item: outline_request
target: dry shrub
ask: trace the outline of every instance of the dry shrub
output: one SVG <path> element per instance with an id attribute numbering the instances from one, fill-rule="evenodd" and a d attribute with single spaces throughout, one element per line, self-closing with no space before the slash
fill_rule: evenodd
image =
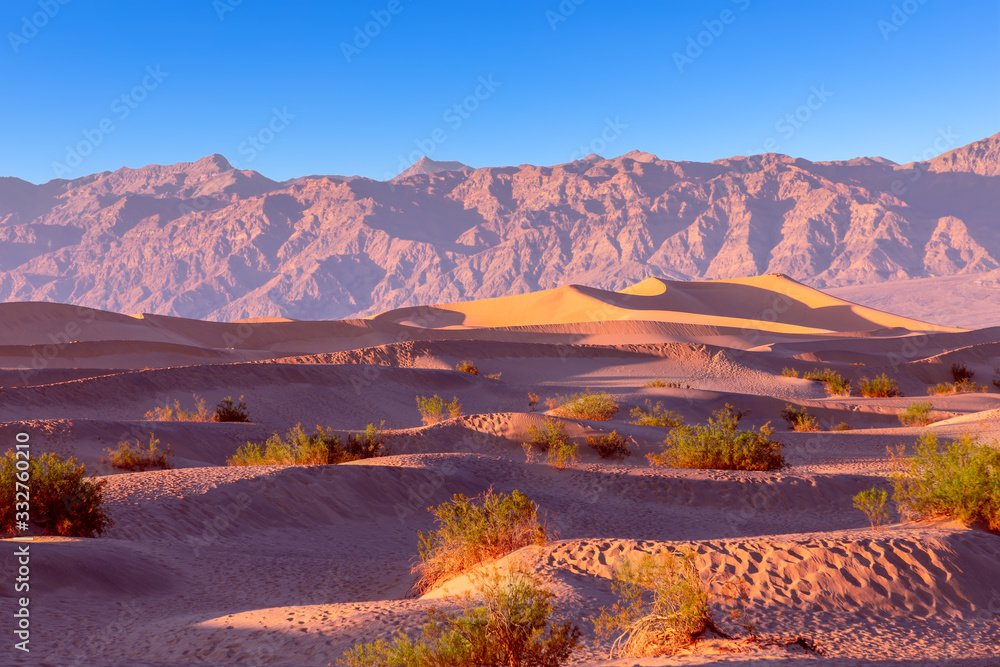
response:
<path id="1" fill-rule="evenodd" d="M 167 457 L 174 457 L 168 443 L 166 450 L 160 450 L 158 446 L 160 441 L 151 432 L 149 444 L 144 449 L 136 438 L 134 446 L 128 441 L 120 441 L 117 445 L 117 449 L 113 450 L 109 448 L 105 449 L 106 454 L 102 459 L 102 463 L 110 463 L 113 468 L 120 470 L 141 472 L 151 468 L 169 469 L 173 467 L 171 462 Z"/>
<path id="2" fill-rule="evenodd" d="M 781 416 L 787 423 L 789 428 L 794 431 L 801 432 L 814 432 L 819 430 L 818 422 L 814 416 L 808 414 L 804 407 L 797 407 L 787 403 L 785 407 L 782 411 Z"/>
<path id="3" fill-rule="evenodd" d="M 175 399 L 171 408 L 169 400 L 163 408 L 155 408 L 145 413 L 144 419 L 155 421 L 184 421 L 207 422 L 212 420 L 213 412 L 209 410 L 204 399 L 195 394 L 193 396 L 195 403 L 194 409 L 188 410 L 181 407 L 180 401 Z"/>
<path id="4" fill-rule="evenodd" d="M 546 528 L 539 519 L 538 506 L 517 489 L 510 494 L 494 493 L 492 488 L 472 499 L 459 494 L 450 501 L 428 509 L 434 514 L 437 528 L 425 535 L 418 531 L 419 562 L 412 568 L 420 577 L 414 588 L 422 594 L 440 582 L 460 574 L 480 563 L 496 559 L 530 544 L 544 545 L 549 538 Z"/>
<path id="5" fill-rule="evenodd" d="M 665 410 L 662 402 L 657 402 L 654 407 L 650 400 L 646 400 L 646 409 L 636 406 L 630 412 L 631 424 L 656 426 L 665 427 L 676 427 L 683 425 L 683 418 L 674 411 Z"/>
<path id="6" fill-rule="evenodd" d="M 513 569 L 505 573 L 493 571 L 474 576 L 474 583 L 480 599 L 479 605 L 467 600 L 461 614 L 446 614 L 434 609 L 428 611 L 428 619 L 419 638 L 414 641 L 401 633 L 392 643 L 382 640 L 352 647 L 340 663 L 351 667 L 557 667 L 566 663 L 580 640 L 580 629 L 570 622 L 560 624 L 550 623 L 552 594 L 544 588 L 538 578 L 522 569 Z"/>
<path id="7" fill-rule="evenodd" d="M 612 587 L 619 600 L 612 607 L 603 609 L 595 621 L 595 628 L 599 636 L 607 638 L 615 637 L 609 656 L 640 657 L 673 654 L 693 644 L 697 635 L 706 629 L 711 620 L 708 591 L 701 579 L 694 562 L 695 555 L 691 551 L 667 552 L 646 554 L 634 560 L 624 560 L 614 571 Z"/>
<path id="8" fill-rule="evenodd" d="M 609 434 L 596 438 L 592 436 L 587 436 L 586 440 L 589 447 L 593 449 L 599 454 L 602 459 L 612 459 L 623 460 L 631 455 L 631 451 L 628 447 L 627 442 L 627 438 L 618 435 L 616 431 L 613 431 Z"/>
<path id="9" fill-rule="evenodd" d="M 450 418 L 456 418 L 462 415 L 462 407 L 455 396 L 450 402 L 435 394 L 431 397 L 416 396 L 416 400 L 424 425 L 430 425 L 435 424 Z"/>

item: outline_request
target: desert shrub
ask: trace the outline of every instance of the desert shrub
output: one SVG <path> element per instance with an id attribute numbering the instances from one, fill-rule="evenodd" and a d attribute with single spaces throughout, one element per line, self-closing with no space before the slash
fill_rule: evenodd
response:
<path id="1" fill-rule="evenodd" d="M 147 447 L 143 448 L 137 438 L 134 445 L 129 441 L 120 441 L 117 445 L 117 449 L 113 450 L 109 448 L 105 449 L 106 454 L 102 459 L 102 463 L 110 463 L 113 468 L 128 471 L 144 471 L 150 468 L 158 467 L 164 469 L 169 469 L 173 467 L 171 462 L 167 457 L 172 457 L 173 454 L 168 443 L 166 450 L 160 450 L 158 446 L 160 441 L 152 433 Z"/>
<path id="2" fill-rule="evenodd" d="M 903 396 L 903 395 L 896 381 L 890 378 L 884 373 L 872 378 L 863 377 L 859 382 L 859 388 L 862 397 L 888 397 Z"/>
<path id="3" fill-rule="evenodd" d="M 833 426 L 831 430 L 836 431 L 842 431 L 853 430 L 853 426 L 843 421 Z"/>
<path id="4" fill-rule="evenodd" d="M 553 447 L 558 447 L 567 443 L 569 439 L 565 431 L 565 426 L 562 421 L 548 417 L 541 425 L 533 424 L 529 425 L 523 435 L 524 443 L 534 447 L 544 453 Z"/>
<path id="5" fill-rule="evenodd" d="M 611 656 L 639 657 L 672 654 L 694 643 L 696 636 L 707 628 L 711 620 L 708 591 L 701 579 L 694 562 L 694 554 L 690 552 L 662 552 L 655 554 L 646 554 L 634 560 L 624 560 L 614 571 L 612 587 L 619 600 L 611 607 L 602 609 L 595 621 L 595 629 L 599 635 L 606 638 L 615 637 L 611 650 Z"/>
<path id="6" fill-rule="evenodd" d="M 854 506 L 868 517 L 873 530 L 879 530 L 883 523 L 888 519 L 888 515 L 885 509 L 888 496 L 886 490 L 882 489 L 871 488 L 860 492 L 853 497 Z"/>
<path id="7" fill-rule="evenodd" d="M 850 381 L 846 380 L 837 372 L 831 369 L 827 368 L 825 369 L 817 369 L 804 373 L 804 379 L 824 382 L 826 391 L 831 394 L 836 395 L 849 395 L 851 392 L 851 385 Z"/>
<path id="8" fill-rule="evenodd" d="M 793 378 L 799 378 L 799 372 L 795 369 L 788 367 L 783 368 L 781 373 L 782 377 Z"/>
<path id="9" fill-rule="evenodd" d="M 163 408 L 158 407 L 146 412 L 143 419 L 155 421 L 189 421 L 206 422 L 212 420 L 212 414 L 209 410 L 204 399 L 194 393 L 195 407 L 191 410 L 187 410 L 181 407 L 180 401 L 175 399 L 171 408 L 169 400 Z"/>
<path id="10" fill-rule="evenodd" d="M 479 375 L 479 370 L 472 362 L 467 360 L 463 360 L 458 364 L 456 365 L 455 370 L 469 373 L 475 375 Z"/>
<path id="11" fill-rule="evenodd" d="M 308 434 L 298 424 L 287 432 L 284 438 L 275 433 L 263 444 L 250 442 L 239 448 L 235 454 L 226 461 L 228 465 L 237 466 L 260 465 L 329 465 L 382 456 L 387 453 L 387 436 L 384 430 L 371 424 L 360 434 L 347 434 L 345 438 L 331 430 L 317 425 L 314 434 Z"/>
<path id="12" fill-rule="evenodd" d="M 578 446 L 570 441 L 565 432 L 565 425 L 560 421 L 548 417 L 542 425 L 529 425 L 524 435 L 525 440 L 522 444 L 529 463 L 539 459 L 537 452 L 541 452 L 553 467 L 560 469 L 576 463 L 578 452 Z"/>
<path id="13" fill-rule="evenodd" d="M 355 667 L 499 667 L 503 666 L 540 667 L 557 667 L 565 663 L 579 642 L 581 631 L 569 621 L 562 624 L 549 623 L 551 593 L 544 589 L 536 577 L 523 570 L 513 570 L 507 573 L 491 572 L 476 578 L 475 585 L 481 599 L 480 604 L 466 603 L 461 614 L 447 614 L 431 609 L 419 639 L 413 640 L 402 634 L 391 643 L 381 640 L 356 646 L 349 650 L 340 664 Z"/>
<path id="14" fill-rule="evenodd" d="M 249 422 L 250 420 L 246 403 L 245 404 L 244 396 L 240 395 L 238 403 L 234 403 L 232 397 L 225 397 L 216 406 L 211 420 L 217 422 Z"/>
<path id="15" fill-rule="evenodd" d="M 785 407 L 782 411 L 781 416 L 787 423 L 790 430 L 802 432 L 813 432 L 819 430 L 818 422 L 814 416 L 808 414 L 804 407 L 796 407 L 787 403 Z"/>
<path id="16" fill-rule="evenodd" d="M 75 458 L 65 459 L 58 454 L 46 453 L 28 458 L 25 466 L 20 464 L 26 461 L 9 449 L 0 462 L 0 528 L 7 535 L 15 535 L 18 521 L 28 521 L 52 534 L 71 537 L 90 537 L 99 535 L 114 524 L 103 507 L 103 491 L 108 482 L 105 478 L 98 481 L 95 474 L 86 479 L 85 465 L 77 465 Z M 20 505 L 27 490 L 29 496 L 28 507 Z"/>
<path id="17" fill-rule="evenodd" d="M 894 490 L 893 499 L 903 512 L 919 518 L 947 517 L 968 523 L 983 520 L 991 530 L 1000 530 L 1000 451 L 988 445 L 979 443 L 975 436 L 965 435 L 940 448 L 936 433 L 926 433 L 917 440 L 915 454 L 904 458 L 902 448 L 891 454 L 897 469 L 892 478 Z"/>
<path id="18" fill-rule="evenodd" d="M 488 379 L 494 380 L 498 381 L 501 380 L 502 372 L 495 372 L 497 373 L 487 374 L 485 377 Z"/>
<path id="19" fill-rule="evenodd" d="M 964 363 L 952 363 L 950 369 L 953 379 L 955 383 L 971 380 L 975 373 Z"/>
<path id="20" fill-rule="evenodd" d="M 931 403 L 927 401 L 914 401 L 903 412 L 899 414 L 899 419 L 902 424 L 908 426 L 925 426 L 935 421 L 929 416 L 933 407 Z"/>
<path id="21" fill-rule="evenodd" d="M 426 534 L 418 532 L 419 561 L 413 569 L 420 576 L 415 588 L 421 593 L 433 588 L 438 582 L 459 574 L 480 563 L 495 559 L 531 544 L 545 544 L 548 539 L 547 531 L 539 519 L 537 505 L 517 489 L 509 495 L 489 490 L 474 498 L 456 494 L 450 501 L 428 509 L 435 515 L 437 529 Z"/>
<path id="22" fill-rule="evenodd" d="M 546 401 L 555 414 L 563 417 L 605 421 L 609 420 L 618 412 L 619 406 L 612 396 L 606 392 L 587 392 L 575 394 L 569 397 L 559 396 Z"/>
<path id="23" fill-rule="evenodd" d="M 576 443 L 568 441 L 547 448 L 544 453 L 544 459 L 553 467 L 560 470 L 577 463 L 579 447 Z M 527 462 L 532 463 L 541 459 L 542 457 L 529 443 L 521 443 L 527 457 Z"/>
<path id="24" fill-rule="evenodd" d="M 987 392 L 988 386 L 977 384 L 974 380 L 964 379 L 957 382 L 940 383 L 928 388 L 928 394 L 948 394 L 971 393 L 976 393 Z"/>
<path id="25" fill-rule="evenodd" d="M 680 381 L 665 381 L 661 379 L 654 379 L 646 382 L 643 386 L 648 387 L 677 388 L 677 389 L 682 388 L 682 384 Z M 690 384 L 684 383 L 683 388 L 690 388 Z"/>
<path id="26" fill-rule="evenodd" d="M 452 401 L 448 401 L 435 394 L 433 397 L 429 397 L 417 396 L 416 399 L 419 411 L 422 417 L 423 423 L 427 425 L 438 423 L 446 419 L 459 417 L 462 413 L 462 407 L 459 403 L 457 397 L 453 397 Z"/>
<path id="27" fill-rule="evenodd" d="M 715 411 L 706 425 L 684 425 L 673 429 L 664 443 L 668 446 L 662 453 L 646 455 L 651 464 L 682 468 L 743 470 L 777 470 L 785 467 L 781 443 L 769 439 L 775 430 L 768 423 L 759 428 L 742 431 L 737 428 L 740 413 L 727 404 L 726 408 Z"/>
<path id="28" fill-rule="evenodd" d="M 1000 367 L 994 367 L 994 378 L 992 379 L 992 383 L 996 388 L 1000 389 Z"/>
<path id="29" fill-rule="evenodd" d="M 635 407 L 629 412 L 632 419 L 630 423 L 637 425 L 646 425 L 666 427 L 676 427 L 683 424 L 683 420 L 677 413 L 664 409 L 662 402 L 658 402 L 655 406 L 647 399 L 646 404 L 647 408 Z"/>
<path id="30" fill-rule="evenodd" d="M 528 393 L 529 411 L 534 412 L 540 399 L 539 395 L 531 392 Z"/>
<path id="31" fill-rule="evenodd" d="M 590 436 L 586 437 L 587 444 L 599 454 L 602 459 L 612 459 L 623 460 L 631 455 L 631 451 L 628 447 L 626 438 L 618 435 L 616 431 L 612 431 L 611 433 L 597 438 Z"/>

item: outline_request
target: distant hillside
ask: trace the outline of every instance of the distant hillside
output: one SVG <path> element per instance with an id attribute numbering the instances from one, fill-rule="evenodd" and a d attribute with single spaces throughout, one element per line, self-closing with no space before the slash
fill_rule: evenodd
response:
<path id="1" fill-rule="evenodd" d="M 311 176 L 278 183 L 251 171 L 236 170 L 219 154 L 192 163 L 127 169 L 36 185 L 14 178 L 0 178 L 0 301 L 60 301 L 122 312 L 147 312 L 216 319 L 274 316 L 314 319 L 366 315 L 403 306 L 487 298 L 577 283 L 613 290 L 652 276 L 686 280 L 782 273 L 817 288 L 989 271 L 1000 267 L 999 134 L 921 163 L 902 166 L 874 157 L 827 163 L 770 154 L 700 163 L 666 161 L 638 151 L 610 160 L 594 156 L 562 165 L 480 168 L 423 160 L 388 183 L 362 178 Z"/>

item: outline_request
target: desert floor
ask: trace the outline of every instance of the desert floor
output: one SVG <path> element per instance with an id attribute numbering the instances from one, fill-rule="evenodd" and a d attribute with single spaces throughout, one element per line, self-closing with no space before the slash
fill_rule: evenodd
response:
<path id="1" fill-rule="evenodd" d="M 31 545 L 31 653 L 0 651 L 0 664 L 106 665 L 333 664 L 354 643 L 419 629 L 429 607 L 456 607 L 444 593 L 465 588 L 464 580 L 416 599 L 408 597 L 419 531 L 434 528 L 429 508 L 458 494 L 520 490 L 538 503 L 559 538 L 545 547 L 527 547 L 513 556 L 549 579 L 557 620 L 573 619 L 585 635 L 572 664 L 607 665 L 813 664 L 844 665 L 1000 665 L 1000 535 L 954 523 L 893 521 L 875 532 L 850 498 L 870 486 L 889 488 L 889 446 L 912 445 L 924 428 L 902 427 L 896 415 L 914 400 L 931 400 L 939 421 L 926 428 L 947 438 L 971 432 L 991 441 L 1000 429 L 1000 394 L 990 383 L 1000 359 L 1000 330 L 969 331 L 932 325 L 849 304 L 775 275 L 739 281 L 677 283 L 649 280 L 620 293 L 573 287 L 503 299 L 393 311 L 367 320 L 336 322 L 252 321 L 226 324 L 108 313 L 52 304 L 0 304 L 0 443 L 13 447 L 16 432 L 28 432 L 34 455 L 48 450 L 72 456 L 109 480 L 105 495 L 115 526 L 94 540 L 36 536 Z M 811 637 L 827 655 L 806 655 L 800 649 L 754 648 L 731 654 L 712 642 L 675 657 L 607 660 L 609 642 L 596 643 L 591 618 L 612 600 L 610 574 L 617 559 L 667 543 L 691 547 L 705 579 L 743 578 L 750 586 L 750 615 L 764 634 Z M 737 472 L 651 467 L 644 454 L 660 451 L 667 429 L 629 424 L 629 410 L 649 399 L 698 423 L 727 403 L 752 412 L 740 424 L 775 426 L 790 467 L 779 472 Z M 614 431 L 634 438 L 633 455 L 624 462 L 604 462 L 583 444 L 579 463 L 564 471 L 525 460 L 522 433 L 545 414 L 528 408 L 528 392 L 547 398 L 588 389 L 613 393 L 621 409 L 610 422 L 565 420 L 574 438 Z M 391 432 L 391 456 L 335 466 L 227 467 L 224 462 L 239 446 L 302 423 L 355 431 L 382 421 Z M 252 424 L 144 421 L 144 412 L 178 398 L 188 408 L 195 393 L 213 405 L 225 396 L 245 396 Z M 124 438 L 147 440 L 151 432 L 176 453 L 174 470 L 120 474 L 101 462 L 102 451 Z M 784 367 L 805 371 L 829 366 L 853 382 L 883 372 L 899 380 L 904 398 L 830 397 L 821 383 L 781 376 Z M 966 363 L 990 392 L 927 397 L 927 385 L 948 380 L 954 362 Z M 465 415 L 430 426 L 422 426 L 415 396 L 458 397 Z M 779 415 L 786 402 L 807 408 L 822 424 L 816 433 L 789 432 Z M 13 609 L 14 541 L 2 547 L 8 580 L 0 591 Z M 480 376 L 453 370 L 462 359 L 476 363 Z M 681 383 L 681 388 L 645 386 L 654 379 Z M 725 602 L 715 601 L 715 615 L 725 627 Z M 832 431 L 842 421 L 853 430 Z"/>

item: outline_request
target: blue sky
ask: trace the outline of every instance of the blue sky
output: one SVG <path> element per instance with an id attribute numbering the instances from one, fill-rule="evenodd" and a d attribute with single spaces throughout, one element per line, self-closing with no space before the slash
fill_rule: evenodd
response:
<path id="1" fill-rule="evenodd" d="M 704 161 L 771 150 L 818 161 L 876 154 L 901 162 L 1000 132 L 1000 2 L 924 0 L 805 2 L 746 0 L 615 3 L 597 0 L 437 2 L 398 0 L 281 3 L 256 0 L 174 0 L 163 3 L 67 0 L 7 0 L 0 9 L 0 77 L 5 95 L 0 174 L 40 182 L 118 168 L 189 161 L 220 152 L 235 164 L 280 180 L 310 174 L 358 174 L 380 179 L 390 177 L 422 154 L 477 166 L 562 163 L 594 151 L 610 158 L 637 148 L 667 159 Z"/>

